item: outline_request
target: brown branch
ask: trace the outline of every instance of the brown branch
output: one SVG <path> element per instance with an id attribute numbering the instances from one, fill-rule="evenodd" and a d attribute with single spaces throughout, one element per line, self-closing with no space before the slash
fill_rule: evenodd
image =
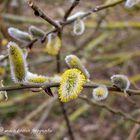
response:
<path id="1" fill-rule="evenodd" d="M 75 8 L 78 4 L 79 3 L 75 1 L 70 8 L 66 13 L 64 17 L 64 20 L 57 22 L 60 23 L 61 24 L 61 28 L 60 25 L 59 28 L 55 26 L 57 28 L 50 31 L 45 34 L 42 40 L 42 42 L 44 42 L 48 34 L 53 33 L 60 31 L 62 32 L 63 27 L 70 24 L 74 22 L 77 18 L 73 19 L 74 20 L 66 21 L 68 20 L 65 21 L 66 18 L 67 20 L 67 18 L 72 11 L 74 7 Z M 93 13 L 103 10 L 108 8 L 113 7 L 125 1 L 126 0 L 119 0 L 119 1 L 111 3 L 112 4 L 100 5 L 102 6 L 97 6 L 94 8 L 85 13 L 84 15 L 80 17 L 82 19 L 89 16 Z M 55 22 L 55 21 L 51 19 L 51 20 Z M 80 0 L 76 0 L 78 1 Z M 57 23 L 56 24 L 58 25 Z"/>
<path id="2" fill-rule="evenodd" d="M 27 89 L 38 88 L 42 88 L 44 89 L 48 87 L 51 88 L 55 87 L 59 87 L 59 83 L 49 83 L 45 84 L 32 84 L 20 85 L 16 85 L 10 86 L 0 87 L 0 91 L 7 91 L 20 90 Z M 131 96 L 136 95 L 140 95 L 140 90 L 127 89 L 129 90 L 125 91 Z M 109 86 L 107 86 L 108 90 L 110 91 L 119 92 L 123 94 L 121 90 L 115 87 Z M 99 86 L 96 84 L 90 83 L 85 84 L 83 87 L 86 88 L 95 88 Z"/>
<path id="3" fill-rule="evenodd" d="M 58 29 L 59 29 L 59 24 L 56 24 L 58 23 L 54 21 L 56 20 L 54 20 L 43 12 L 38 6 L 34 4 L 32 0 L 28 0 L 30 1 L 28 2 L 30 7 L 33 9 L 35 15 L 40 17 L 52 25 Z"/>
<path id="4" fill-rule="evenodd" d="M 140 125 L 139 124 L 135 124 L 130 132 L 128 137 L 127 140 L 136 140 L 137 138 L 136 137 L 139 132 L 140 128 Z M 138 120 L 140 121 L 140 117 Z"/>
<path id="5" fill-rule="evenodd" d="M 113 7 L 124 2 L 126 0 L 119 0 L 119 1 L 111 3 L 112 4 L 108 4 L 97 6 L 94 8 L 90 10 L 80 17 L 82 19 L 89 16 L 93 13 L 99 12 L 99 11 Z M 77 18 L 76 16 L 76 18 L 71 20 L 67 21 L 61 23 L 63 26 L 68 25 L 74 22 Z"/>
<path id="6" fill-rule="evenodd" d="M 96 106 L 103 108 L 109 111 L 114 114 L 119 115 L 134 123 L 140 124 L 140 121 L 137 120 L 133 118 L 128 114 L 120 110 L 116 109 L 113 108 L 108 105 L 104 104 L 98 103 L 90 99 L 89 99 L 86 97 L 80 95 L 80 97 L 78 97 L 86 102 L 86 103 L 91 105 L 95 107 Z"/>
<path id="7" fill-rule="evenodd" d="M 65 14 L 63 20 L 64 21 L 66 21 L 69 16 L 74 8 L 79 4 L 80 0 L 75 0 L 72 4 L 71 6 Z"/>
<path id="8" fill-rule="evenodd" d="M 97 12 L 108 8 L 113 7 L 124 2 L 126 0 L 120 0 L 116 1 L 112 3 L 99 6 L 97 6 L 90 11 L 94 12 Z"/>
<path id="9" fill-rule="evenodd" d="M 52 30 L 46 33 L 45 34 L 41 40 L 42 43 L 44 43 L 46 39 L 46 38 L 49 34 L 54 33 L 58 31 L 57 29 L 52 29 Z"/>
<path id="10" fill-rule="evenodd" d="M 35 43 L 39 40 L 36 38 L 34 39 L 30 42 L 24 46 L 23 47 L 23 48 L 27 48 L 31 49 L 34 44 Z"/>
<path id="11" fill-rule="evenodd" d="M 42 39 L 42 43 L 47 39 L 45 38 L 49 35 L 47 34 L 54 33 L 60 31 L 62 32 L 64 26 L 68 25 L 74 22 L 77 18 L 74 19 L 69 21 L 66 20 L 67 18 L 75 7 L 77 6 L 80 0 L 75 0 L 75 1 L 70 8 L 66 13 L 64 16 L 64 17 L 63 21 L 60 21 L 57 23 L 52 19 L 45 14 L 43 12 L 40 8 L 35 5 L 34 4 L 31 0 L 29 0 L 29 6 L 34 10 L 35 14 L 36 14 L 42 18 L 46 21 L 48 22 L 56 28 L 54 29 L 53 29 L 45 34 L 43 38 Z M 107 9 L 111 7 L 113 7 L 125 1 L 123 0 L 119 0 L 119 1 L 111 3 L 112 4 L 104 4 L 106 5 L 97 6 L 94 8 L 85 13 L 84 15 L 80 17 L 82 19 L 89 16 L 90 15 L 94 12 L 95 13 L 102 10 Z M 60 24 L 60 25 L 58 24 L 59 22 Z"/>
<path id="12" fill-rule="evenodd" d="M 35 137 L 31 136 L 27 136 L 21 133 L 11 132 L 0 132 L 0 136 L 5 136 L 9 137 L 13 139 L 17 138 L 20 139 L 33 140 L 35 140 Z M 9 130 L 10 130 L 10 129 L 9 128 Z M 17 130 L 18 132 L 18 129 Z"/>

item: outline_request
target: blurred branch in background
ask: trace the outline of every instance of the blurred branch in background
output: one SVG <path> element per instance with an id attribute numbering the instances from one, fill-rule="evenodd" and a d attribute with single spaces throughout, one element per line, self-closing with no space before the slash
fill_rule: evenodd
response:
<path id="1" fill-rule="evenodd" d="M 89 104 L 93 106 L 97 106 L 107 110 L 112 113 L 115 114 L 122 116 L 130 121 L 134 123 L 140 124 L 140 121 L 137 120 L 133 118 L 128 114 L 123 112 L 123 111 L 115 109 L 105 104 L 98 103 L 93 100 L 88 99 L 87 97 L 82 96 L 78 97 L 83 100 L 88 104 Z"/>

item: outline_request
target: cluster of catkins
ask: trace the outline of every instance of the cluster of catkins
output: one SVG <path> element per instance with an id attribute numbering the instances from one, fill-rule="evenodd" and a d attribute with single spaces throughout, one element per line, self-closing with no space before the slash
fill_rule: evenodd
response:
<path id="1" fill-rule="evenodd" d="M 23 43 L 30 43 L 33 39 L 37 38 L 38 39 L 42 38 L 46 35 L 45 32 L 41 29 L 37 27 L 32 25 L 32 26 L 29 27 L 28 32 L 23 31 L 13 27 L 11 27 L 8 29 L 8 33 L 11 34 L 9 35 L 18 41 L 22 42 Z M 47 53 L 48 51 L 48 54 L 53 55 L 57 55 L 60 49 L 61 45 L 61 40 L 58 34 L 56 33 L 50 32 L 47 36 L 48 41 L 47 42 L 46 48 L 45 49 Z M 81 17 L 85 15 L 85 12 L 81 12 L 83 11 L 79 12 L 78 12 L 74 14 L 67 18 L 67 21 L 74 21 L 73 26 L 73 34 L 76 35 L 81 35 L 83 34 L 85 30 L 85 26 L 84 19 Z"/>
<path id="2" fill-rule="evenodd" d="M 18 84 L 44 84 L 52 82 L 59 82 L 60 84 L 58 92 L 60 100 L 63 102 L 67 102 L 77 98 L 78 96 L 81 92 L 85 83 L 89 81 L 90 75 L 89 73 L 78 57 L 74 55 L 70 55 L 66 56 L 65 61 L 67 65 L 68 65 L 70 69 L 66 70 L 62 75 L 61 77 L 54 77 L 52 78 L 40 75 L 34 74 L 30 72 L 29 71 L 26 59 L 26 57 L 23 51 L 17 44 L 13 42 L 9 42 L 8 45 L 8 52 L 10 64 L 11 74 L 11 76 L 14 82 Z M 112 83 L 118 88 L 119 88 L 123 91 L 125 91 L 129 88 L 130 84 L 130 83 L 127 77 L 123 75 L 113 75 L 111 78 Z M 108 90 L 106 86 L 104 85 L 99 85 L 97 88 L 93 89 L 93 95 L 94 99 L 98 101 L 101 100 L 105 99 L 108 95 Z"/>
<path id="3" fill-rule="evenodd" d="M 77 98 L 78 96 L 81 92 L 85 84 L 85 83 L 90 81 L 90 75 L 89 73 L 78 57 L 74 55 L 70 55 L 66 56 L 65 61 L 68 66 L 70 69 L 66 70 L 62 75 L 60 78 L 60 76 L 56 76 L 52 78 L 40 75 L 34 74 L 29 71 L 26 59 L 27 55 L 27 53 L 22 50 L 17 44 L 13 42 L 9 42 L 8 47 L 8 52 L 10 63 L 11 75 L 14 82 L 20 84 L 43 84 L 51 82 L 59 82 L 60 86 L 58 91 L 59 97 L 62 102 L 67 102 Z M 11 27 L 8 29 L 8 33 L 15 39 L 23 43 L 29 43 L 35 39 L 35 38 L 39 39 L 44 37 L 45 33 L 44 31 L 34 26 L 30 26 L 29 29 L 29 33 L 27 32 L 22 31 L 16 28 Z M 62 45 L 61 44 L 61 40 L 57 33 L 51 33 L 47 36 L 48 40 L 45 49 L 46 52 L 51 55 L 57 55 L 59 52 Z M 82 35 L 85 29 L 85 25 L 83 17 L 85 14 L 85 12 L 78 12 L 73 15 L 67 18 L 68 21 L 73 21 L 74 19 L 73 29 L 73 33 L 76 35 Z M 126 93 L 130 86 L 130 82 L 127 77 L 128 76 L 118 74 L 116 75 L 111 76 L 111 79 L 112 85 L 121 90 L 127 95 Z M 104 85 L 100 85 L 96 88 L 94 88 L 92 93 L 93 95 L 94 100 L 98 101 L 103 100 L 107 98 L 109 92 L 107 87 Z M 125 6 L 129 8 L 135 5 L 140 2 L 140 0 L 127 0 L 125 4 Z"/>
<path id="4" fill-rule="evenodd" d="M 27 32 L 25 32 L 13 27 L 11 27 L 8 29 L 8 33 L 11 34 L 9 35 L 18 41 L 19 41 L 23 43 L 27 43 L 25 44 L 29 43 L 35 39 L 40 39 L 44 37 L 45 36 L 45 32 L 42 30 L 34 26 L 30 26 L 29 29 L 29 33 Z M 60 37 L 56 34 L 55 33 L 51 33 L 47 36 L 48 38 L 48 40 L 44 51 L 51 55 L 56 55 L 58 54 L 61 47 L 61 41 Z"/>

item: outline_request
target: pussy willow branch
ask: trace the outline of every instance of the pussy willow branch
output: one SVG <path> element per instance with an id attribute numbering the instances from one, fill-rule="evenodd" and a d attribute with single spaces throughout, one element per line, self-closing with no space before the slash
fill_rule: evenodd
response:
<path id="1" fill-rule="evenodd" d="M 0 87 L 0 91 L 9 91 L 18 90 L 29 89 L 36 88 L 40 88 L 44 89 L 48 87 L 51 88 L 55 87 L 59 87 L 59 83 L 49 83 L 45 84 L 34 84 L 20 85 L 16 85 L 10 86 Z M 138 95 L 140 95 L 140 90 L 127 89 L 129 90 L 125 91 L 131 96 Z M 99 84 L 88 83 L 83 86 L 85 88 L 94 88 L 98 87 Z M 110 91 L 119 92 L 123 94 L 121 90 L 115 87 L 109 86 L 107 86 L 108 90 Z"/>
<path id="2" fill-rule="evenodd" d="M 86 97 L 80 95 L 80 97 L 78 97 L 86 102 L 86 103 L 91 105 L 95 107 L 96 106 L 103 108 L 111 112 L 112 113 L 122 116 L 128 120 L 134 123 L 140 124 L 140 121 L 137 120 L 133 118 L 128 114 L 120 110 L 112 108 L 108 105 L 104 104 L 98 103 L 90 99 L 89 99 Z"/>
<path id="3" fill-rule="evenodd" d="M 55 29 L 51 29 L 53 30 L 47 32 L 42 39 L 42 43 L 43 43 L 48 35 L 48 34 L 58 32 L 60 30 L 62 33 L 62 30 L 65 26 L 70 24 L 74 22 L 77 18 L 76 18 L 72 20 L 67 21 L 67 20 L 65 21 L 64 19 L 68 19 L 67 18 L 72 11 L 74 7 L 75 8 L 78 4 L 79 2 L 74 1 L 76 2 L 74 3 L 73 3 L 69 10 L 66 12 L 65 16 L 62 21 L 61 20 L 56 23 L 56 21 L 47 16 L 43 11 L 30 0 L 29 0 L 29 4 L 30 6 L 34 11 L 34 12 L 38 13 L 40 17 L 44 19 L 44 20 L 48 22 L 55 27 Z M 110 4 L 100 5 L 102 6 L 97 6 L 94 8 L 85 13 L 84 15 L 80 17 L 82 19 L 89 16 L 93 13 L 95 13 L 102 10 L 107 9 L 111 7 L 113 7 L 124 2 L 126 0 L 121 0 L 114 2 Z M 34 44 L 37 40 L 33 41 L 30 43 L 25 46 L 28 47 Z M 6 59 L 2 59 L 4 60 L 0 60 L 1 62 Z M 60 24 L 60 25 L 58 24 L 59 22 Z"/>
<path id="4" fill-rule="evenodd" d="M 115 2 L 114 2 L 110 4 L 108 4 L 97 6 L 94 8 L 90 10 L 84 14 L 82 15 L 84 16 L 79 17 L 82 19 L 89 16 L 93 13 L 99 12 L 99 11 L 110 8 L 111 7 L 113 7 L 124 2 L 126 0 L 120 0 Z M 64 26 L 72 23 L 76 20 L 77 20 L 77 16 L 75 19 L 69 20 L 65 22 L 60 23 Z"/>
<path id="5" fill-rule="evenodd" d="M 38 16 L 39 16 L 48 22 L 56 28 L 50 31 L 45 34 L 42 40 L 44 40 L 41 42 L 44 42 L 48 34 L 52 33 L 53 32 L 57 32 L 61 31 L 62 33 L 63 28 L 67 25 L 73 24 L 72 23 L 76 20 L 78 19 L 76 18 L 72 20 L 66 20 L 71 13 L 74 8 L 79 4 L 79 0 L 75 0 L 75 1 L 65 14 L 63 19 L 57 22 L 49 17 L 45 14 L 44 13 L 43 11 L 30 0 L 31 2 L 30 6 L 34 11 L 35 12 L 39 14 Z M 97 6 L 94 8 L 85 13 L 84 15 L 80 17 L 82 19 L 89 16 L 93 13 L 95 13 L 102 10 L 107 9 L 111 7 L 113 7 L 124 2 L 126 0 L 119 0 L 119 1 L 111 3 L 112 4 L 107 4 L 99 6 Z"/>

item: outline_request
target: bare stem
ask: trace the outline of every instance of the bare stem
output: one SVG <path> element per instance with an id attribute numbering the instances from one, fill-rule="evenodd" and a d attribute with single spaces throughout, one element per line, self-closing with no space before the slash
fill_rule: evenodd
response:
<path id="1" fill-rule="evenodd" d="M 113 108 L 108 105 L 104 104 L 98 103 L 92 100 L 87 98 L 88 97 L 82 96 L 80 96 L 80 99 L 84 100 L 85 102 L 95 107 L 96 106 L 103 108 L 111 112 L 111 113 L 119 115 L 134 123 L 140 124 L 140 121 L 137 120 L 133 118 L 128 114 L 120 110 L 116 109 Z"/>
<path id="2" fill-rule="evenodd" d="M 7 91 L 20 90 L 27 89 L 38 88 L 42 88 L 44 89 L 48 87 L 51 88 L 55 87 L 59 87 L 59 83 L 49 83 L 45 84 L 34 84 L 20 85 L 14 85 L 10 86 L 0 87 L 0 91 Z M 140 90 L 127 89 L 129 90 L 125 91 L 131 96 L 137 95 L 140 96 Z M 88 83 L 83 86 L 85 88 L 94 88 L 98 87 L 98 84 Z M 115 87 L 109 86 L 107 86 L 108 90 L 110 91 L 119 92 L 123 94 L 121 90 Z"/>

